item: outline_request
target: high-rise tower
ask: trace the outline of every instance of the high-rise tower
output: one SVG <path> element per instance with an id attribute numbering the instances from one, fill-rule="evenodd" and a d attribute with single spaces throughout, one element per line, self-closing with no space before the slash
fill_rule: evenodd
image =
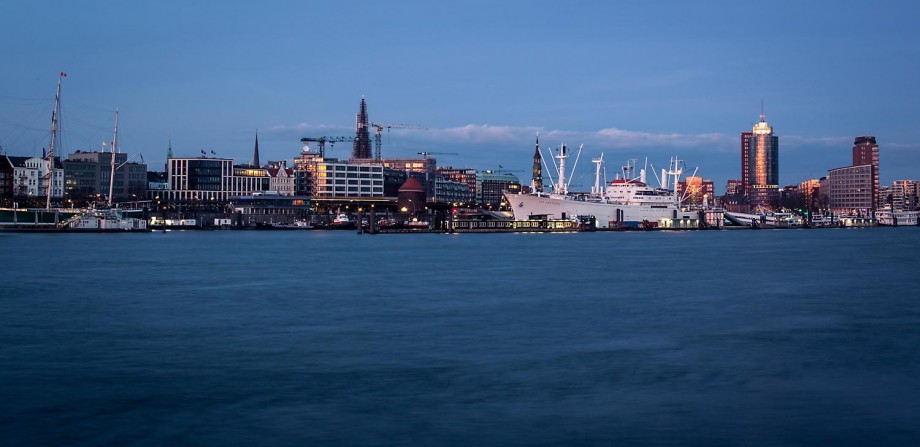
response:
<path id="1" fill-rule="evenodd" d="M 539 147 L 539 133 L 537 133 L 535 151 L 533 160 L 532 177 L 532 188 L 534 192 L 542 192 L 543 188 L 542 169 L 542 165 L 541 163 L 542 159 Z"/>
<path id="2" fill-rule="evenodd" d="M 362 96 L 359 113 L 356 117 L 356 129 L 355 140 L 353 144 L 353 151 L 352 158 L 357 159 L 372 159 L 369 130 L 369 123 L 366 104 L 364 96 Z"/>
<path id="3" fill-rule="evenodd" d="M 749 201 L 753 206 L 769 206 L 779 197 L 778 181 L 779 183 L 778 137 L 773 134 L 773 129 L 766 121 L 762 110 L 760 120 L 752 129 L 752 134 L 749 138 L 748 177 L 745 187 Z"/>
<path id="4" fill-rule="evenodd" d="M 741 133 L 741 177 L 740 194 L 746 196 L 747 194 L 749 182 L 750 160 L 750 139 L 753 135 L 753 132 L 747 131 Z"/>
<path id="5" fill-rule="evenodd" d="M 852 154 L 853 156 L 852 166 L 868 165 L 872 165 L 872 179 L 873 183 L 872 200 L 872 209 L 875 210 L 878 206 L 879 180 L 879 158 L 878 145 L 874 136 L 864 135 L 855 138 Z"/>

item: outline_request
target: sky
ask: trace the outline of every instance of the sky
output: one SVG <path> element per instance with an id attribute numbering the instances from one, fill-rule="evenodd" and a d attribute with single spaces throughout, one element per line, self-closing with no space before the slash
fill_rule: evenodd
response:
<path id="1" fill-rule="evenodd" d="M 528 184 L 536 132 L 543 148 L 584 145 L 572 189 L 588 189 L 593 183 L 592 159 L 604 154 L 609 178 L 629 158 L 659 170 L 675 155 L 723 191 L 727 179 L 740 177 L 740 133 L 758 121 L 761 109 L 779 137 L 780 181 L 783 186 L 826 175 L 828 169 L 850 165 L 853 138 L 869 133 L 879 139 L 881 184 L 897 179 L 920 179 L 920 107 L 920 35 L 918 3 L 898 1 L 705 1 L 574 1 L 395 1 L 160 1 L 154 2 L 5 0 L 0 5 L 0 145 L 8 155 L 39 155 L 50 140 L 50 120 L 58 74 L 64 71 L 59 151 L 98 150 L 112 135 L 114 109 L 119 109 L 119 146 L 153 170 L 162 169 L 170 143 L 176 156 L 198 156 L 202 150 L 243 162 L 251 160 L 255 135 L 258 130 L 261 160 L 290 160 L 300 153 L 302 137 L 352 136 L 361 96 L 366 96 L 370 121 L 420 126 L 424 129 L 391 129 L 383 138 L 383 157 L 417 157 L 420 151 L 434 152 L 440 166 L 514 170 Z M 351 143 L 338 143 L 326 155 L 348 159 Z"/>

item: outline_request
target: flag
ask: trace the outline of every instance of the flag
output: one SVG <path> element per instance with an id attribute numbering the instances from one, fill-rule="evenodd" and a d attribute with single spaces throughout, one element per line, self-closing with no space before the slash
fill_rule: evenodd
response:
<path id="1" fill-rule="evenodd" d="M 66 77 L 68 75 L 64 72 L 60 72 L 60 76 L 62 77 Z"/>
<path id="2" fill-rule="evenodd" d="M 201 150 L 201 154 L 202 156 L 206 156 L 206 152 L 203 150 Z"/>
<path id="3" fill-rule="evenodd" d="M 212 150 L 209 152 L 213 155 L 217 155 L 216 154 L 214 150 Z"/>

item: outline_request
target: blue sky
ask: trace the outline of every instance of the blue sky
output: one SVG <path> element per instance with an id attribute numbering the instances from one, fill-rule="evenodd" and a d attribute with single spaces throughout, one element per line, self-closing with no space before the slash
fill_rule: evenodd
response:
<path id="1" fill-rule="evenodd" d="M 119 107 L 122 150 L 142 155 L 152 169 L 162 166 L 170 137 L 176 156 L 194 156 L 203 150 L 246 162 L 251 156 L 255 130 L 259 129 L 261 159 L 291 159 L 299 152 L 301 136 L 354 136 L 354 117 L 362 95 L 366 95 L 372 121 L 425 125 L 425 130 L 392 130 L 384 140 L 384 156 L 414 156 L 419 150 L 459 154 L 439 156 L 439 164 L 468 167 L 529 170 L 535 132 L 540 130 L 542 146 L 585 144 L 577 175 L 587 189 L 592 182 L 589 159 L 604 152 L 610 174 L 626 159 L 648 160 L 658 168 L 676 154 L 723 190 L 726 179 L 740 177 L 739 134 L 757 121 L 763 98 L 767 118 L 780 138 L 780 175 L 783 185 L 825 175 L 828 169 L 849 164 L 853 137 L 867 133 L 875 135 L 881 147 L 881 181 L 920 177 L 920 126 L 916 125 L 920 101 L 920 34 L 914 2 L 742 2 L 560 2 L 556 1 L 242 2 L 59 2 L 10 0 L 0 4 L 0 144 L 10 155 L 31 155 L 47 145 L 56 73 L 65 71 L 62 124 L 64 151 L 99 148 L 101 140 L 111 139 L 112 109 Z M 347 158 L 351 145 L 339 143 L 329 155 Z"/>

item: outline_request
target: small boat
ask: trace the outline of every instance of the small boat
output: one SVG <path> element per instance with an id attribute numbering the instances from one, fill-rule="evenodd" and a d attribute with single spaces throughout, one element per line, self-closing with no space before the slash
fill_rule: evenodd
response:
<path id="1" fill-rule="evenodd" d="M 128 211 L 117 208 L 110 208 L 106 209 L 92 209 L 73 217 L 62 223 L 61 229 L 67 231 L 121 232 L 126 231 L 137 231 L 144 232 L 149 231 L 147 227 L 147 221 L 142 218 L 128 217 L 124 214 Z"/>
<path id="2" fill-rule="evenodd" d="M 880 210 L 875 213 L 878 220 L 878 224 L 884 226 L 914 226 L 918 225 L 918 216 L 920 212 L 916 211 L 902 211 Z"/>
<path id="3" fill-rule="evenodd" d="M 421 221 L 414 217 L 413 219 L 405 223 L 405 228 L 412 229 L 429 229 L 430 225 L 428 221 Z"/>
<path id="4" fill-rule="evenodd" d="M 339 213 L 333 220 L 331 224 L 331 229 L 351 229 L 356 227 L 356 223 L 349 218 L 347 214 L 343 213 Z"/>

